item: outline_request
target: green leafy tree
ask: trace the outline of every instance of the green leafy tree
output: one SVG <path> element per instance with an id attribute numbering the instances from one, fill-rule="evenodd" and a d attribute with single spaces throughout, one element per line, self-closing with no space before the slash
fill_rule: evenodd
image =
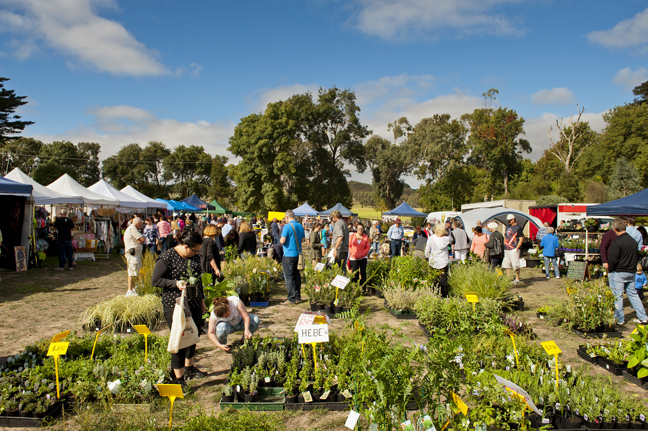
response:
<path id="1" fill-rule="evenodd" d="M 80 142 L 77 145 L 77 149 L 79 156 L 83 159 L 83 163 L 79 163 L 78 168 L 78 172 L 79 182 L 86 187 L 96 183 L 101 177 L 101 171 L 100 167 L 99 154 L 101 150 L 100 143 Z"/>
<path id="2" fill-rule="evenodd" d="M 21 137 L 13 140 L 7 141 L 2 149 L 2 174 L 5 175 L 16 167 L 28 175 L 31 176 L 39 161 L 38 156 L 43 145 L 41 141 L 31 138 Z"/>
<path id="3" fill-rule="evenodd" d="M 0 149 L 8 142 L 16 138 L 18 134 L 22 132 L 26 126 L 33 124 L 33 122 L 21 120 L 21 117 L 15 114 L 16 108 L 28 104 L 25 100 L 28 96 L 16 96 L 15 90 L 9 90 L 4 87 L 4 82 L 8 81 L 8 78 L 0 77 Z"/>
<path id="4" fill-rule="evenodd" d="M 194 193 L 200 196 L 206 196 L 209 187 L 210 181 L 212 159 L 210 155 L 206 153 L 203 147 L 194 145 L 189 146 L 179 145 L 173 149 L 172 153 L 163 159 L 164 174 L 164 178 L 173 182 L 172 189 L 179 199 L 183 199 Z"/>
<path id="5" fill-rule="evenodd" d="M 138 143 L 132 143 L 122 147 L 118 153 L 105 159 L 102 166 L 103 175 L 115 188 L 120 189 L 129 185 L 144 193 L 142 189 L 146 182 L 146 167 L 142 160 L 142 149 Z"/>
<path id="6" fill-rule="evenodd" d="M 142 151 L 141 157 L 146 166 L 146 184 L 142 185 L 140 191 L 148 196 L 161 197 L 167 197 L 168 193 L 168 180 L 169 176 L 165 174 L 164 160 L 171 155 L 171 150 L 165 146 L 165 144 L 159 141 L 149 141 Z"/>
<path id="7" fill-rule="evenodd" d="M 68 141 L 56 141 L 50 144 L 42 144 L 38 157 L 39 162 L 33 173 L 33 179 L 42 184 L 48 184 L 54 181 L 63 174 L 67 173 L 85 187 L 87 187 L 95 183 L 100 179 L 101 175 L 98 156 L 100 151 L 100 144 L 96 143 L 80 143 L 76 145 Z"/>
<path id="8" fill-rule="evenodd" d="M 539 196 L 536 200 L 537 205 L 553 205 L 563 203 L 567 203 L 570 201 L 566 198 L 561 196 L 553 195 L 546 195 L 544 196 Z"/>
<path id="9" fill-rule="evenodd" d="M 462 118 L 470 128 L 469 144 L 471 149 L 471 159 L 475 165 L 489 172 L 489 186 L 491 193 L 497 193 L 502 189 L 506 197 L 509 192 L 509 178 L 517 174 L 521 168 L 522 153 L 531 153 L 531 146 L 527 140 L 520 138 L 524 133 L 524 120 L 513 110 L 501 107 L 497 109 L 489 108 L 477 109 L 470 114 L 464 114 Z M 501 180 L 502 187 L 499 186 Z"/>
<path id="10" fill-rule="evenodd" d="M 384 208 L 391 210 L 396 206 L 396 202 L 401 198 L 405 184 L 402 178 L 410 169 L 410 165 L 407 149 L 378 136 L 373 136 L 366 142 L 366 151 L 367 161 L 372 173 L 372 182 L 374 195 L 380 200 L 384 202 Z"/>
<path id="11" fill-rule="evenodd" d="M 356 103 L 355 93 L 350 90 L 343 90 L 333 87 L 329 89 L 320 88 L 316 103 L 309 93 L 292 98 L 299 110 L 299 136 L 308 150 L 312 165 L 312 172 L 309 176 L 311 187 L 311 199 L 317 210 L 334 205 L 337 201 L 350 203 L 352 199 L 346 178 L 351 174 L 344 167 L 344 163 L 352 164 L 361 174 L 366 169 L 365 148 L 362 141 L 371 133 L 360 121 L 358 114 L 361 110 Z"/>
<path id="12" fill-rule="evenodd" d="M 607 196 L 608 193 L 606 185 L 601 182 L 597 181 L 591 180 L 587 181 L 584 194 L 585 194 L 585 201 L 589 203 L 604 203 L 608 201 Z"/>
<path id="13" fill-rule="evenodd" d="M 648 81 L 645 81 L 645 82 L 637 86 L 633 89 L 633 94 L 638 97 L 634 100 L 633 104 L 638 105 L 640 105 L 648 103 Z"/>
<path id="14" fill-rule="evenodd" d="M 581 200 L 580 184 L 573 172 L 567 171 L 563 171 L 558 181 L 558 185 L 557 192 L 560 196 L 563 196 L 568 199 L 569 202 L 577 202 Z"/>
<path id="15" fill-rule="evenodd" d="M 608 195 L 611 200 L 613 200 L 628 196 L 641 190 L 642 188 L 640 175 L 636 168 L 624 157 L 618 157 L 615 168 L 612 174 L 608 188 Z"/>
<path id="16" fill-rule="evenodd" d="M 233 189 L 227 166 L 226 164 L 229 159 L 225 156 L 217 155 L 212 158 L 211 177 L 211 186 L 209 191 L 210 201 L 216 199 L 221 205 L 228 206 L 232 205 Z"/>

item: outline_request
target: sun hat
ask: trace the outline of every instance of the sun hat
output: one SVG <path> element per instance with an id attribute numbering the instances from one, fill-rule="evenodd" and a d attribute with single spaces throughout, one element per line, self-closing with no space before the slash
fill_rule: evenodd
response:
<path id="1" fill-rule="evenodd" d="M 506 220 L 508 221 L 513 220 L 515 219 L 515 215 L 511 214 L 508 214 Z"/>

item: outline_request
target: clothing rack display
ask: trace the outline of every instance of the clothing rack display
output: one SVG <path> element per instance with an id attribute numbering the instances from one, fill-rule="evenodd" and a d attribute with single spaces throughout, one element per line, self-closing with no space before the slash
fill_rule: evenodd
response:
<path id="1" fill-rule="evenodd" d="M 95 234 L 95 238 L 98 240 L 97 249 L 103 248 L 104 253 L 96 253 L 95 257 L 103 257 L 109 259 L 114 241 L 114 232 L 112 219 L 104 217 L 95 217 L 93 228 Z"/>

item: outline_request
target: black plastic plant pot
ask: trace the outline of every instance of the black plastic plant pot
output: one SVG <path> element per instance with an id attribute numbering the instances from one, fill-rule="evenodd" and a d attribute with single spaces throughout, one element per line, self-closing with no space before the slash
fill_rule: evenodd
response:
<path id="1" fill-rule="evenodd" d="M 256 393 L 252 393 L 254 394 L 245 394 L 244 397 L 244 401 L 247 402 L 256 402 L 257 397 Z"/>
<path id="2" fill-rule="evenodd" d="M 222 397 L 221 402 L 227 402 L 225 403 L 233 402 L 234 400 L 234 395 L 224 395 L 223 393 Z"/>
<path id="3" fill-rule="evenodd" d="M 292 395 L 294 396 L 286 396 L 286 403 L 289 404 L 293 404 L 297 403 L 298 397 L 297 395 Z"/>
<path id="4" fill-rule="evenodd" d="M 336 401 L 339 402 L 344 402 L 346 401 L 346 397 L 340 393 L 339 392 L 336 396 Z"/>
<path id="5" fill-rule="evenodd" d="M 315 311 L 323 311 L 325 308 L 326 307 L 322 304 L 316 303 L 315 306 Z"/>
<path id="6" fill-rule="evenodd" d="M 337 314 L 342 312 L 343 310 L 344 309 L 340 306 L 341 307 L 335 306 L 334 309 L 334 313 Z"/>
<path id="7" fill-rule="evenodd" d="M 328 305 L 324 307 L 325 312 L 330 315 L 334 314 L 334 306 L 328 306 Z"/>
<path id="8" fill-rule="evenodd" d="M 187 291 L 187 295 L 189 299 L 193 299 L 197 298 L 198 294 L 198 290 L 196 285 L 187 285 L 186 289 Z"/>
<path id="9" fill-rule="evenodd" d="M 313 311 L 317 311 L 318 309 L 318 308 L 317 304 L 313 303 L 310 303 L 310 310 Z"/>

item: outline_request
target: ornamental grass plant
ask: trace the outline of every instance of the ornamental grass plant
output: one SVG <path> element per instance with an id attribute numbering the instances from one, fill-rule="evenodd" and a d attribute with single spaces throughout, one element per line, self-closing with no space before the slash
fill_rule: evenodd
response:
<path id="1" fill-rule="evenodd" d="M 106 301 L 101 302 L 85 310 L 80 319 L 80 323 L 86 328 L 90 330 L 97 328 L 101 328 L 110 327 L 111 331 L 122 332 L 134 325 L 145 325 L 152 330 L 156 329 L 164 320 L 164 316 L 163 309 L 160 297 L 154 294 L 147 294 L 138 296 L 126 297 L 121 295 Z"/>
<path id="2" fill-rule="evenodd" d="M 478 262 L 467 265 L 461 264 L 455 264 L 450 267 L 450 275 L 448 279 L 449 288 L 452 295 L 460 297 L 464 297 L 466 293 L 476 293 L 479 299 L 486 298 L 502 301 L 507 301 L 509 296 L 508 287 L 512 280 L 512 278 L 508 276 L 499 268 L 491 268 L 488 263 Z"/>

